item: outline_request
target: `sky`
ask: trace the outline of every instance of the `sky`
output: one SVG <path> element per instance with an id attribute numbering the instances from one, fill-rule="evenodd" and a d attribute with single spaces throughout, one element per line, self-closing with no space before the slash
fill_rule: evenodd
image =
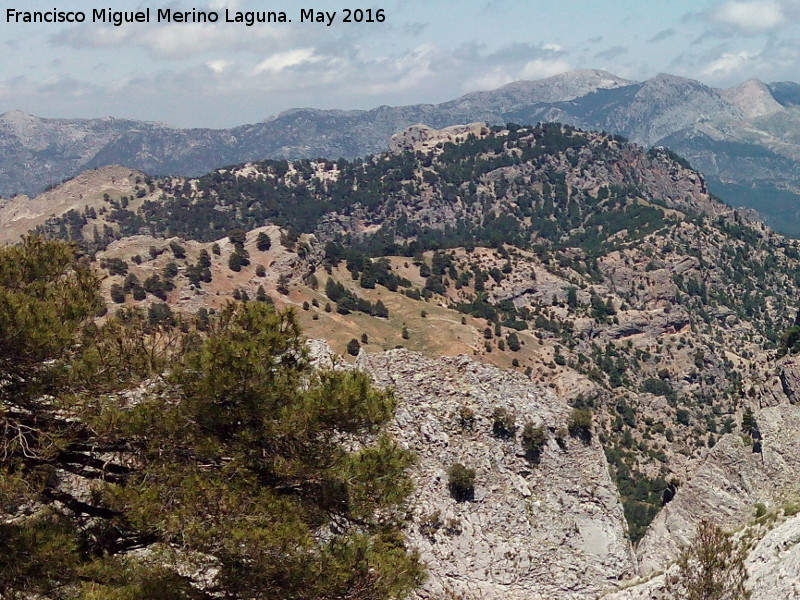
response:
<path id="1" fill-rule="evenodd" d="M 574 69 L 602 69 L 638 82 L 663 72 L 693 78 L 715 87 L 729 87 L 753 77 L 766 81 L 800 81 L 800 0 L 367 0 L 335 1 L 241 0 L 153 1 L 125 0 L 29 0 L 17 4 L 4 2 L 0 14 L 0 112 L 15 109 L 45 117 L 86 118 L 110 116 L 161 122 L 180 127 L 225 127 L 261 121 L 293 107 L 363 109 L 377 106 L 444 102 L 471 91 L 493 89 L 518 79 L 538 79 Z M 231 11 L 284 11 L 293 22 L 246 26 L 234 23 L 157 23 L 155 11 L 167 8 L 180 11 L 199 10 Z M 86 24 L 6 22 L 8 8 L 29 11 L 86 11 Z M 151 22 L 116 26 L 91 22 L 92 8 L 133 11 L 151 8 Z M 344 7 L 382 9 L 386 17 L 383 23 L 342 23 Z M 301 8 L 338 13 L 333 25 L 299 22 Z"/>

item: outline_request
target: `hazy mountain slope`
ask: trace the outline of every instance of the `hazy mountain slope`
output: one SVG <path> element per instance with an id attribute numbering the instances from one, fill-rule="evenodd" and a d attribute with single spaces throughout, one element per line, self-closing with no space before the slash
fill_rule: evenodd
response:
<path id="1" fill-rule="evenodd" d="M 739 109 L 744 117 L 751 118 L 765 116 L 784 111 L 782 105 L 775 97 L 769 86 L 756 79 L 751 79 L 739 85 L 722 92 L 723 96 Z"/>
<path id="2" fill-rule="evenodd" d="M 152 130 L 168 130 L 164 126 L 134 121 L 110 118 L 89 120 L 48 119 L 36 117 L 17 111 L 11 111 L 0 115 L 0 194 L 4 196 L 19 193 L 41 192 L 49 184 L 58 183 L 65 178 L 72 177 L 89 166 L 90 162 L 104 146 L 124 132 Z"/>
<path id="3" fill-rule="evenodd" d="M 798 86 L 791 82 L 768 84 L 752 79 L 728 90 L 718 90 L 689 79 L 662 74 L 640 83 L 625 80 L 603 71 L 582 70 L 535 81 L 518 81 L 492 91 L 474 92 L 448 102 L 347 111 L 306 108 L 290 110 L 266 121 L 222 130 L 172 128 L 157 124 L 109 119 L 87 120 L 41 119 L 16 111 L 0 116 L 0 194 L 41 192 L 44 185 L 72 176 L 83 168 L 121 164 L 153 174 L 199 175 L 221 165 L 270 158 L 349 158 L 384 152 L 392 135 L 418 122 L 436 128 L 479 121 L 495 124 L 557 121 L 585 128 L 618 133 L 646 146 L 663 144 L 687 158 L 722 189 L 724 185 L 753 189 L 748 195 L 737 194 L 740 204 L 760 211 L 771 225 L 787 233 L 800 234 L 800 221 L 794 215 L 800 189 L 800 114 Z"/>
<path id="4" fill-rule="evenodd" d="M 666 136 L 693 126 L 698 120 L 719 119 L 741 119 L 743 115 L 740 109 L 720 92 L 695 81 L 664 74 L 660 74 L 646 82 L 611 91 L 602 90 L 572 102 L 564 102 L 551 106 L 541 103 L 528 109 L 518 110 L 507 116 L 525 124 L 547 119 L 549 110 L 556 108 L 577 122 L 581 127 L 604 130 L 624 135 L 637 143 L 647 146 L 655 145 Z"/>
<path id="5" fill-rule="evenodd" d="M 567 73 L 538 81 L 513 83 L 494 91 L 473 93 L 440 105 L 385 106 L 366 111 L 293 109 L 264 122 L 222 130 L 198 129 L 177 129 L 157 124 L 111 119 L 80 120 L 42 119 L 15 110 L 0 116 L 0 195 L 40 192 L 45 185 L 58 182 L 86 168 L 120 164 L 154 174 L 198 175 L 225 164 L 268 158 L 354 157 L 384 151 L 392 134 L 418 122 L 437 127 L 480 120 L 501 123 L 503 111 L 536 101 L 567 100 L 598 89 L 616 87 L 629 83 L 606 72 L 586 70 Z"/>
<path id="6" fill-rule="evenodd" d="M 800 84 L 793 82 L 777 82 L 769 84 L 769 87 L 777 101 L 784 106 L 795 106 L 800 105 Z"/>

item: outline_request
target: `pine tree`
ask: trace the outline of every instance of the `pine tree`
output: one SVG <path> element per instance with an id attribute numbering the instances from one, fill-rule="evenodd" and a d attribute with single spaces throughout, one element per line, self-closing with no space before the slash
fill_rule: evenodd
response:
<path id="1" fill-rule="evenodd" d="M 417 555 L 406 548 L 402 527 L 411 483 L 406 471 L 414 458 L 384 431 L 396 408 L 392 393 L 376 390 L 362 373 L 318 370 L 312 366 L 293 311 L 277 312 L 265 302 L 231 303 L 219 313 L 186 320 L 158 304 L 150 313 L 127 307 L 101 325 L 92 323 L 101 308 L 96 277 L 68 245 L 29 238 L 21 246 L 0 249 L 0 410 L 3 462 L 0 466 L 0 504 L 6 509 L 37 502 L 46 508 L 33 515 L 0 521 L 0 590 L 4 597 L 53 597 L 167 599 L 356 598 L 374 600 L 403 597 L 422 581 L 423 569 Z M 50 475 L 56 468 L 91 478 L 92 497 L 82 497 Z M 155 376 L 162 382 L 155 391 L 139 394 L 135 403 L 123 403 L 113 393 Z M 213 573 L 201 586 L 184 572 L 189 563 Z M 356 448 L 344 441 L 353 436 L 364 442 Z M 134 548 L 147 548 L 144 554 L 128 552 Z"/>
<path id="2" fill-rule="evenodd" d="M 229 258 L 228 265 L 231 270 L 237 272 L 241 271 L 243 264 L 242 255 L 238 251 L 234 251 Z"/>
<path id="3" fill-rule="evenodd" d="M 389 317 L 389 311 L 380 299 L 375 304 L 373 311 L 374 316 L 385 318 Z"/>
<path id="4" fill-rule="evenodd" d="M 747 573 L 744 563 L 747 551 L 734 541 L 732 535 L 727 533 L 712 523 L 704 520 L 698 525 L 695 539 L 692 545 L 684 551 L 678 561 L 678 571 L 676 575 L 667 576 L 667 590 L 671 598 L 678 600 L 747 600 L 752 595 L 745 588 Z"/>
<path id="5" fill-rule="evenodd" d="M 260 232 L 257 237 L 256 243 L 258 251 L 268 251 L 271 247 L 271 241 L 269 236 L 264 232 Z"/>
<path id="6" fill-rule="evenodd" d="M 349 355 L 356 356 L 359 354 L 360 348 L 360 344 L 357 339 L 353 338 L 348 342 L 347 347 L 347 351 Z"/>

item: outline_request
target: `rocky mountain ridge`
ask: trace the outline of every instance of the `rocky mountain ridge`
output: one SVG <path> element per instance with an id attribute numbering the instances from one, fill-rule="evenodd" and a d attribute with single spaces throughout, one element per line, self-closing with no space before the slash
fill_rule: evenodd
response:
<path id="1" fill-rule="evenodd" d="M 518 419 L 520 435 L 526 422 L 548 431 L 548 437 L 568 427 L 571 406 L 547 389 L 532 385 L 526 378 L 480 364 L 463 357 L 433 360 L 397 349 L 383 354 L 361 354 L 355 366 L 371 375 L 377 384 L 394 388 L 401 402 L 392 431 L 401 444 L 412 449 L 419 458 L 413 472 L 417 487 L 412 500 L 415 524 L 409 535 L 433 573 L 419 598 L 441 598 L 450 594 L 460 598 L 588 598 L 615 587 L 636 572 L 636 562 L 626 535 L 623 513 L 600 445 L 595 438 L 587 443 L 569 436 L 559 440 L 549 439 L 536 462 L 527 457 L 516 435 L 506 439 L 492 434 L 494 412 L 501 408 Z M 458 462 L 476 470 L 475 497 L 471 502 L 454 502 L 447 489 L 448 469 Z M 475 415 L 470 423 L 463 423 L 463 414 Z"/>
<path id="2" fill-rule="evenodd" d="M 733 203 L 756 209 L 774 226 L 790 234 L 800 233 L 795 195 L 800 189 L 798 132 L 800 125 L 796 90 L 790 82 L 767 84 L 753 79 L 728 90 L 714 89 L 692 79 L 660 74 L 644 82 L 629 81 L 602 71 L 588 70 L 567 73 L 537 81 L 518 81 L 492 91 L 470 93 L 458 99 L 436 105 L 383 106 L 364 111 L 292 109 L 261 123 L 244 125 L 225 130 L 171 128 L 164 125 L 113 119 L 78 120 L 40 119 L 15 110 L 0 117 L 0 195 L 40 192 L 44 185 L 57 183 L 85 169 L 120 164 L 155 175 L 196 176 L 225 164 L 274 158 L 352 158 L 385 151 L 393 134 L 417 123 L 437 128 L 480 121 L 495 125 L 512 121 L 524 124 L 558 121 L 586 129 L 603 130 L 623 135 L 644 146 L 664 145 L 688 159 L 706 175 L 716 193 L 727 195 Z"/>
<path id="3" fill-rule="evenodd" d="M 226 130 L 200 129 L 179 129 L 161 124 L 110 118 L 98 119 L 44 119 L 15 110 L 0 115 L 0 195 L 41 192 L 44 185 L 59 183 L 85 169 L 119 164 L 153 174 L 200 175 L 222 165 L 268 158 L 350 158 L 385 151 L 391 135 L 416 123 L 424 123 L 437 127 L 481 120 L 496 122 L 503 111 L 534 101 L 568 100 L 597 89 L 622 85 L 627 82 L 607 73 L 587 70 L 552 77 L 545 80 L 513 83 L 493 92 L 476 92 L 440 105 L 383 106 L 367 111 L 292 109 L 260 123 L 242 125 Z"/>

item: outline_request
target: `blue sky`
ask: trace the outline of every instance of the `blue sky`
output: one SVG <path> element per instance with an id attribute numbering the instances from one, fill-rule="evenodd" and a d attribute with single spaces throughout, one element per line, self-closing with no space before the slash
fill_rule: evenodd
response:
<path id="1" fill-rule="evenodd" d="M 14 108 L 42 116 L 65 117 L 111 116 L 160 121 L 179 126 L 224 127 L 258 121 L 291 107 L 368 108 L 379 105 L 445 101 L 477 89 L 491 89 L 517 79 L 535 79 L 578 68 L 605 69 L 627 79 L 642 80 L 664 71 L 723 88 L 754 77 L 767 81 L 800 80 L 800 0 L 611 1 L 579 0 L 369 0 L 365 2 L 250 0 L 109 1 L 29 0 L 16 6 L 21 10 L 84 10 L 111 6 L 115 10 L 172 8 L 183 10 L 284 10 L 295 23 L 270 25 L 198 24 L 74 25 L 6 23 L 6 4 L 0 14 L 0 113 Z M 383 8 L 388 18 L 381 24 L 335 24 L 330 27 L 297 23 L 300 8 L 341 11 L 342 7 Z"/>

